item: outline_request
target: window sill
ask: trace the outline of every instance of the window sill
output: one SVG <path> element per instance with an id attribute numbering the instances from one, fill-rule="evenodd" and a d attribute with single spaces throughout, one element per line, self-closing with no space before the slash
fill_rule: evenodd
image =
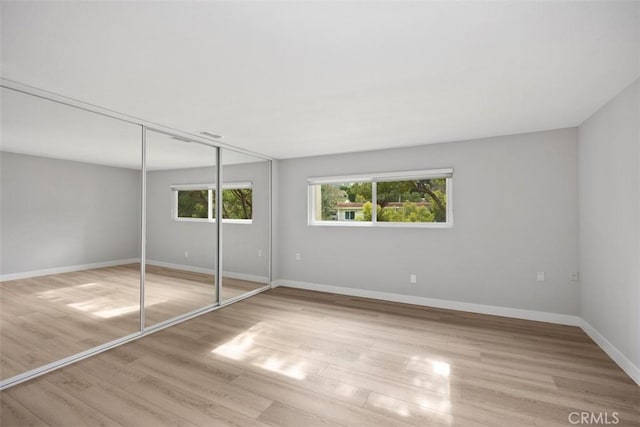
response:
<path id="1" fill-rule="evenodd" d="M 216 219 L 210 220 L 203 218 L 174 218 L 173 220 L 177 222 L 184 222 L 205 223 L 216 223 Z M 254 220 L 250 219 L 223 219 L 222 222 L 224 224 L 252 224 Z"/>
<path id="2" fill-rule="evenodd" d="M 368 228 L 414 228 L 437 229 L 449 229 L 453 228 L 453 223 L 424 223 L 408 222 L 404 223 L 390 222 L 376 222 L 376 223 L 360 221 L 313 221 L 308 223 L 308 226 L 349 227 L 359 228 L 363 227 Z"/>

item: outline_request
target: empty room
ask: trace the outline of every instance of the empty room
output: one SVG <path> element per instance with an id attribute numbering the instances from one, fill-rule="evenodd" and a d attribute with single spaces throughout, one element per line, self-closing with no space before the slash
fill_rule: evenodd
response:
<path id="1" fill-rule="evenodd" d="M 538 426 L 607 425 L 640 426 L 640 1 L 7 1 L 0 2 L 0 426 Z"/>

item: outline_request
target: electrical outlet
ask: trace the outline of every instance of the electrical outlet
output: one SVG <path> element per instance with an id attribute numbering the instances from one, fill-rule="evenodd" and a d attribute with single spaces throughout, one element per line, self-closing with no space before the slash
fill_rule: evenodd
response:
<path id="1" fill-rule="evenodd" d="M 189 253 L 190 252 L 186 251 L 184 253 L 185 258 L 188 258 L 189 257 Z"/>
<path id="2" fill-rule="evenodd" d="M 296 253 L 295 255 L 295 259 L 296 261 L 300 261 L 301 259 L 301 255 L 300 253 Z"/>
<path id="3" fill-rule="evenodd" d="M 410 284 L 416 284 L 417 282 L 417 278 L 416 274 L 411 274 L 410 277 Z"/>
<path id="4" fill-rule="evenodd" d="M 572 272 L 570 276 L 570 280 L 575 282 L 579 280 L 579 276 L 578 272 Z"/>
<path id="5" fill-rule="evenodd" d="M 263 252 L 262 249 L 258 249 L 257 255 L 258 257 L 262 257 L 263 256 Z"/>
<path id="6" fill-rule="evenodd" d="M 537 272 L 537 280 L 538 282 L 542 282 L 545 281 L 545 272 Z"/>

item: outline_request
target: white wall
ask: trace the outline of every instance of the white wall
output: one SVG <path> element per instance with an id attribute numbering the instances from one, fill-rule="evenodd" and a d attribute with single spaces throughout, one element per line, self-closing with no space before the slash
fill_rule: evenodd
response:
<path id="1" fill-rule="evenodd" d="M 639 207 L 640 193 L 640 125 L 640 85 L 637 81 L 604 106 L 579 127 L 580 209 L 579 246 L 580 250 L 581 316 L 598 334 L 616 348 L 629 361 L 635 365 L 636 381 L 640 380 L 640 264 L 640 211 Z M 624 366 L 625 362 L 619 358 L 618 363 Z M 609 354 L 615 358 L 615 351 Z"/>
<path id="2" fill-rule="evenodd" d="M 0 165 L 2 202 L 0 215 L 1 275 L 7 275 L 97 263 L 103 263 L 139 257 L 140 175 L 138 171 L 63 160 L 1 152 Z"/>
<path id="3" fill-rule="evenodd" d="M 214 270 L 216 263 L 216 228 L 215 223 L 180 221 L 174 221 L 172 217 L 172 198 L 171 185 L 184 184 L 211 183 L 215 182 L 215 167 L 155 171 L 147 172 L 147 260 L 209 270 Z M 223 173 L 224 182 L 245 182 L 249 181 L 253 183 L 253 224 L 237 224 L 223 223 L 223 271 L 266 278 L 268 274 L 269 174 L 268 162 L 256 162 L 247 164 L 224 166 Z M 258 249 L 263 251 L 263 257 L 258 257 Z M 189 256 L 185 257 L 187 251 Z"/>
<path id="4" fill-rule="evenodd" d="M 577 283 L 570 281 L 570 273 L 577 270 L 577 211 L 578 201 L 577 132 L 576 128 L 483 139 L 474 141 L 429 145 L 411 148 L 286 160 L 279 161 L 278 192 L 278 279 L 472 303 L 574 315 L 578 313 L 579 291 Z M 364 228 L 307 226 L 307 177 L 454 167 L 454 227 L 450 229 Z M 546 271 L 546 282 L 536 282 L 536 271 Z M 417 273 L 418 284 L 410 285 L 408 276 Z M 294 261 L 295 253 L 301 253 L 302 260 Z"/>

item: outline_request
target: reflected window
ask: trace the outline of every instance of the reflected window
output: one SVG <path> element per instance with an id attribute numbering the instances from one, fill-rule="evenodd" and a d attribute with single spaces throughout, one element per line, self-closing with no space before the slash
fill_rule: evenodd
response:
<path id="1" fill-rule="evenodd" d="M 209 219 L 209 190 L 205 189 L 200 190 L 177 190 L 177 217 L 183 219 L 187 218 L 192 219 Z"/>
<path id="2" fill-rule="evenodd" d="M 216 191 L 216 186 L 212 184 L 189 184 L 170 187 L 174 194 L 173 219 L 180 221 L 197 221 L 214 222 L 217 216 L 215 203 Z M 223 222 L 251 223 L 253 216 L 253 191 L 251 183 L 229 183 L 223 185 L 223 196 L 222 200 Z"/>
<path id="3" fill-rule="evenodd" d="M 223 198 L 222 202 L 223 212 L 223 219 L 244 220 L 252 220 L 252 211 L 253 193 L 252 188 L 231 188 L 229 189 L 223 189 Z"/>

